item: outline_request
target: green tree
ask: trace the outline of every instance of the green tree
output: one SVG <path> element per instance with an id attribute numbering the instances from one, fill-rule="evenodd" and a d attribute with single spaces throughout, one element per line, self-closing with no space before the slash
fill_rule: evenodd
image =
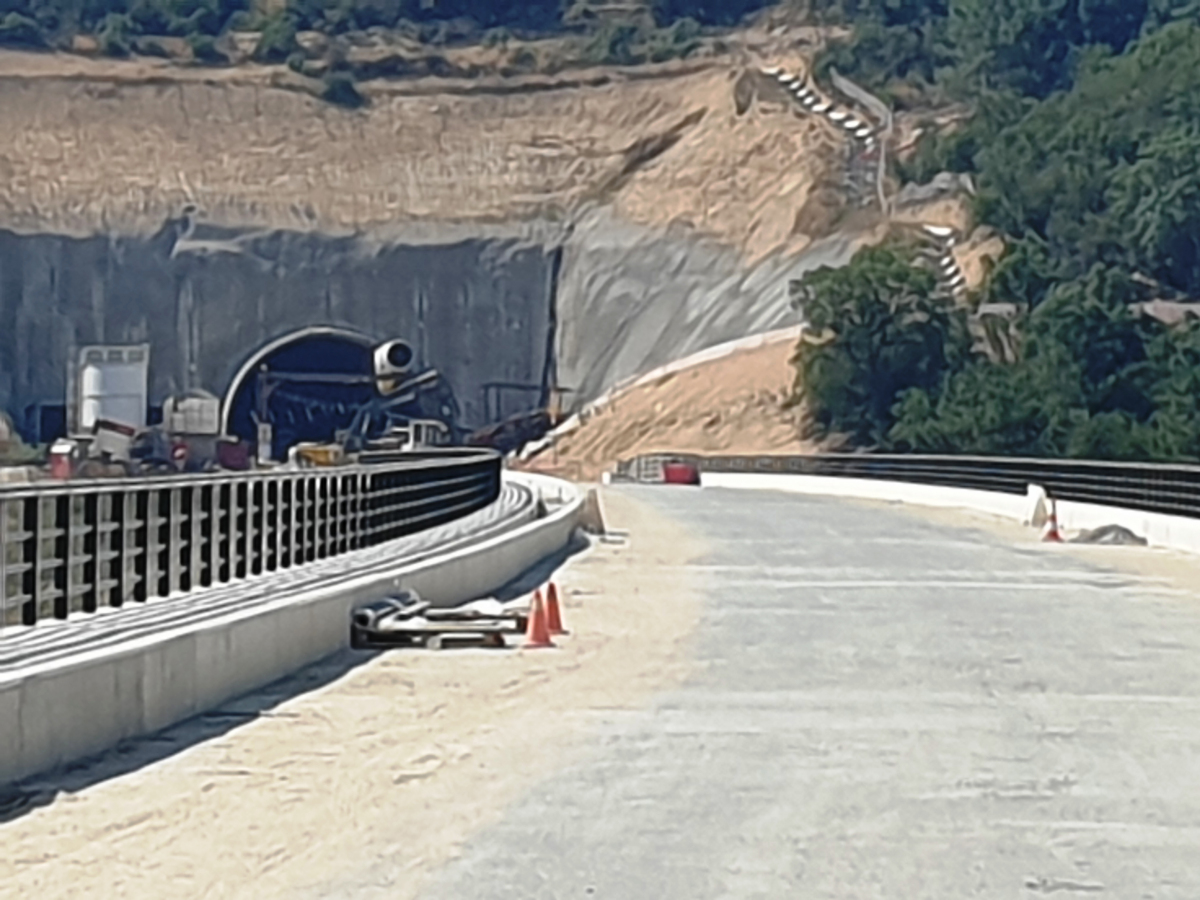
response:
<path id="1" fill-rule="evenodd" d="M 800 295 L 809 330 L 798 346 L 794 360 L 798 372 L 796 397 L 806 404 L 818 426 L 828 432 L 846 433 L 861 443 L 882 444 L 894 422 L 894 407 L 900 394 L 914 387 L 929 392 L 940 386 L 947 371 L 957 367 L 966 357 L 969 341 L 963 313 L 935 296 L 936 281 L 930 272 L 914 266 L 911 251 L 898 245 L 860 250 L 849 266 L 839 269 L 822 268 L 806 276 L 800 283 Z"/>
<path id="2" fill-rule="evenodd" d="M 99 30 L 98 35 L 100 50 L 106 55 L 116 57 L 125 57 L 129 55 L 131 47 L 130 42 L 131 22 L 127 15 L 111 13 L 106 16 Z"/>
<path id="3" fill-rule="evenodd" d="M 295 52 L 300 49 L 296 39 L 297 30 L 289 14 L 280 12 L 270 17 L 263 26 L 260 37 L 253 54 L 255 60 L 262 63 L 283 63 Z"/>
<path id="4" fill-rule="evenodd" d="M 0 17 L 0 46 L 10 46 L 34 48 L 40 48 L 46 46 L 46 38 L 42 29 L 34 19 L 15 11 L 10 11 Z"/>

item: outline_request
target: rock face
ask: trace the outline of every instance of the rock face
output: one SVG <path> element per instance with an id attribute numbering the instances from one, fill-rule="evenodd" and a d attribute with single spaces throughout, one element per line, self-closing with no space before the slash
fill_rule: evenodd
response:
<path id="1" fill-rule="evenodd" d="M 186 222 L 171 222 L 155 236 L 74 238 L 44 234 L 22 235 L 0 230 L 0 406 L 20 415 L 31 403 L 63 403 L 72 348 L 93 343 L 151 343 L 151 402 L 188 389 L 203 388 L 222 396 L 238 368 L 261 346 L 284 335 L 315 325 L 339 325 L 378 340 L 401 336 L 414 346 L 419 363 L 441 369 L 456 392 L 465 425 L 484 423 L 483 384 L 493 381 L 540 385 L 546 369 L 555 273 L 554 252 L 515 238 L 469 238 L 434 244 L 282 232 L 249 233 L 186 228 Z"/>
<path id="2" fill-rule="evenodd" d="M 799 313 L 788 305 L 787 281 L 821 265 L 842 265 L 852 256 L 861 239 L 841 236 L 817 242 L 798 254 L 775 255 L 750 266 L 731 248 L 687 234 L 633 225 L 598 209 L 566 227 L 542 223 L 460 233 L 335 236 L 312 233 L 218 229 L 173 220 L 152 236 L 78 238 L 0 231 L 0 405 L 21 418 L 31 404 L 63 404 L 69 360 L 79 345 L 151 343 L 151 402 L 198 387 L 224 397 L 237 371 L 264 345 L 312 326 L 336 326 L 378 341 L 399 336 L 413 344 L 419 364 L 441 370 L 462 408 L 461 424 L 472 428 L 539 405 L 553 381 L 572 390 L 567 402 L 578 407 L 622 380 L 715 344 L 799 322 Z M 487 399 L 488 384 L 510 385 Z"/>
<path id="3" fill-rule="evenodd" d="M 151 343 L 151 402 L 197 387 L 223 397 L 237 371 L 264 345 L 304 328 L 337 325 L 376 340 L 402 336 L 414 345 L 420 362 L 444 372 L 469 428 L 537 405 L 550 382 L 574 389 L 568 401 L 583 404 L 623 379 L 716 343 L 797 322 L 785 285 L 811 266 L 845 262 L 858 238 L 811 240 L 836 228 L 854 228 L 835 201 L 845 136 L 821 119 L 804 115 L 777 82 L 746 68 L 740 52 L 727 57 L 532 79 L 448 79 L 372 83 L 370 107 L 348 112 L 298 92 L 265 68 L 191 69 L 145 60 L 87 60 L 55 54 L 0 53 L 0 257 L 0 404 L 22 421 L 30 404 L 63 404 L 72 347 L 94 343 Z"/>
<path id="4" fill-rule="evenodd" d="M 800 323 L 801 313 L 789 306 L 788 282 L 819 266 L 844 266 L 867 235 L 839 235 L 818 241 L 798 253 L 778 253 L 750 265 L 732 248 L 679 231 L 664 231 L 629 224 L 602 210 L 582 219 L 566 241 L 558 294 L 558 370 L 561 383 L 574 390 L 577 403 L 593 399 L 620 381 L 720 343 Z"/>

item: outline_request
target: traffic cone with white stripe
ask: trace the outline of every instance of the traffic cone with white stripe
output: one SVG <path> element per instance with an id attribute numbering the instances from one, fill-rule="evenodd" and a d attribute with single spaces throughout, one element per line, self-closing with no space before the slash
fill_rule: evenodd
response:
<path id="1" fill-rule="evenodd" d="M 568 633 L 563 626 L 557 588 L 555 583 L 551 581 L 548 585 L 546 596 L 547 622 L 550 635 L 564 635 Z"/>
<path id="2" fill-rule="evenodd" d="M 1041 538 L 1043 542 L 1055 542 L 1060 543 L 1064 540 L 1058 523 L 1056 511 L 1056 502 L 1052 497 L 1050 500 L 1050 512 Z"/>
<path id="3" fill-rule="evenodd" d="M 523 647 L 528 648 L 545 648 L 554 646 L 550 636 L 546 611 L 540 589 L 535 591 L 531 603 L 525 641 Z"/>

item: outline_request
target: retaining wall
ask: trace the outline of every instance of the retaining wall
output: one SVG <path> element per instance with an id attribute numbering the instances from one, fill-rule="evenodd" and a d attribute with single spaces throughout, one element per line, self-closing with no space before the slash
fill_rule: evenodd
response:
<path id="1" fill-rule="evenodd" d="M 568 544 L 577 521 L 583 498 L 573 486 L 540 475 L 508 475 L 562 501 L 547 516 L 471 546 L 336 586 L 280 597 L 277 603 L 47 664 L 32 665 L 0 677 L 0 785 L 103 751 L 124 739 L 153 732 L 277 680 L 348 646 L 350 610 L 400 587 L 412 588 L 435 604 L 457 603 L 488 594 Z"/>

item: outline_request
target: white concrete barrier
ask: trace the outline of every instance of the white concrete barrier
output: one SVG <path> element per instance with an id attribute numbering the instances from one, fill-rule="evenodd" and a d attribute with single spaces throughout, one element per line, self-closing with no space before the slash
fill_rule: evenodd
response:
<path id="1" fill-rule="evenodd" d="M 818 476 L 790 474 L 703 472 L 703 486 L 748 489 L 767 489 L 816 495 L 881 500 L 928 506 L 968 509 L 1039 526 L 1043 523 L 1037 508 L 1044 491 L 1038 485 L 1030 485 L 1026 495 L 1020 495 L 862 478 Z M 1200 554 L 1200 519 L 1140 511 L 1105 505 L 1057 501 L 1057 515 L 1060 528 L 1069 531 L 1091 530 L 1106 525 L 1119 525 L 1146 539 L 1150 546 Z"/>
<path id="2" fill-rule="evenodd" d="M 33 664 L 0 676 L 0 785 L 103 751 L 126 738 L 151 733 L 282 678 L 349 645 L 349 611 L 401 586 L 414 589 L 435 604 L 457 603 L 488 594 L 569 544 L 583 501 L 582 493 L 569 483 L 543 476 L 509 473 L 504 477 L 525 483 L 551 501 L 549 515 L 473 545 L 337 585 L 284 595 L 275 603 L 44 664 Z"/>
<path id="3" fill-rule="evenodd" d="M 1025 495 L 1012 495 L 986 491 L 914 484 L 873 479 L 790 474 L 702 472 L 702 486 L 785 491 L 806 494 L 881 500 L 930 506 L 972 509 L 1025 522 L 1030 502 Z"/>
<path id="4" fill-rule="evenodd" d="M 1119 525 L 1146 539 L 1150 546 L 1169 548 L 1191 553 L 1200 553 L 1200 520 L 1187 517 L 1167 515 L 1096 504 L 1061 501 L 1057 503 L 1057 515 L 1060 527 L 1068 531 L 1089 530 L 1106 525 Z"/>

